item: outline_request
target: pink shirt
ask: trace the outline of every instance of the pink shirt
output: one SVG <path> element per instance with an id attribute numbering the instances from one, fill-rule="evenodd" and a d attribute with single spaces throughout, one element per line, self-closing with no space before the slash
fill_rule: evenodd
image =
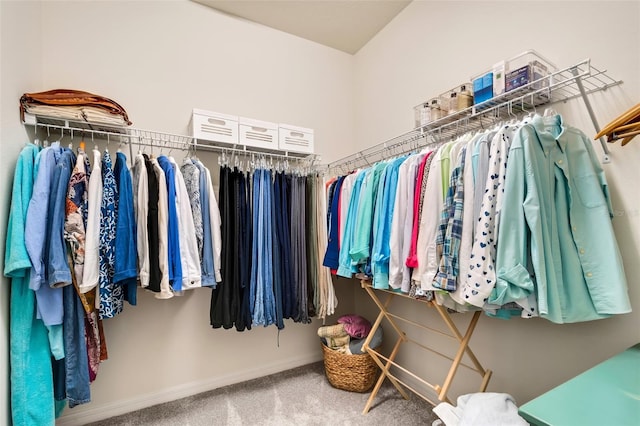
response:
<path id="1" fill-rule="evenodd" d="M 419 225 L 419 208 L 421 200 L 420 196 L 422 184 L 424 176 L 424 172 L 427 161 L 434 151 L 427 153 L 420 163 L 418 168 L 416 185 L 414 190 L 413 211 L 413 222 L 411 240 L 411 244 L 409 254 L 406 260 L 406 267 L 415 268 L 418 266 L 417 253 L 417 244 Z"/>

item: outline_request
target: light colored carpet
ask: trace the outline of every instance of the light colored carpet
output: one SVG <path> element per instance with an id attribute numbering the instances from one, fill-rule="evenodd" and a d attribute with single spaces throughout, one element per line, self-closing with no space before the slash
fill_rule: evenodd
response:
<path id="1" fill-rule="evenodd" d="M 370 411 L 364 416 L 362 412 L 369 395 L 335 389 L 327 382 L 322 361 L 280 373 L 214 390 L 94 423 L 93 426 L 138 425 L 170 426 L 251 425 L 295 426 L 304 425 L 385 425 L 430 425 L 437 418 L 430 405 L 414 394 L 409 400 L 404 400 L 396 389 L 386 381 L 378 394 Z"/>

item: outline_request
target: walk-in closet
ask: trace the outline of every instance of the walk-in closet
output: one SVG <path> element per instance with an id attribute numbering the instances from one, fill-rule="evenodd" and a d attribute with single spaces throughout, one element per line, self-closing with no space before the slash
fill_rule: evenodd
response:
<path id="1" fill-rule="evenodd" d="M 598 388 L 620 406 L 621 418 L 598 409 L 616 425 L 640 424 L 640 406 L 626 397 L 639 389 L 640 366 L 634 346 L 640 342 L 640 204 L 636 182 L 640 182 L 640 4 L 636 1 L 242 1 L 7 1 L 0 1 L 0 138 L 0 230 L 3 264 L 0 291 L 0 423 L 13 425 L 156 424 L 264 425 L 271 424 L 463 424 L 463 408 L 488 407 L 499 399 L 522 424 L 569 424 L 543 418 L 549 413 L 579 418 L 552 402 L 554 395 L 578 395 L 581 388 Z M 56 89 L 82 92 L 95 107 L 66 108 L 63 116 L 49 101 Z M 592 369 L 621 372 L 624 380 L 578 382 Z M 332 371 L 326 350 L 346 363 Z M 348 380 L 369 376 L 361 389 Z M 66 107 L 79 99 L 67 96 Z"/>

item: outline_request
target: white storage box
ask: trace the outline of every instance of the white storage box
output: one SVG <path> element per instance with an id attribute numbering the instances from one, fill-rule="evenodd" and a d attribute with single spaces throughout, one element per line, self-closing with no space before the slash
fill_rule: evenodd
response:
<path id="1" fill-rule="evenodd" d="M 191 121 L 191 128 L 192 136 L 201 141 L 208 141 L 226 144 L 238 144 L 238 131 L 239 133 L 238 117 L 220 113 L 203 110 L 194 108 Z"/>
<path id="2" fill-rule="evenodd" d="M 279 149 L 283 151 L 287 151 L 310 154 L 314 153 L 314 130 L 286 124 L 279 124 Z"/>
<path id="3" fill-rule="evenodd" d="M 243 145 L 271 150 L 278 150 L 279 141 L 278 136 L 278 124 L 274 123 L 241 117 L 239 119 L 239 143 Z"/>

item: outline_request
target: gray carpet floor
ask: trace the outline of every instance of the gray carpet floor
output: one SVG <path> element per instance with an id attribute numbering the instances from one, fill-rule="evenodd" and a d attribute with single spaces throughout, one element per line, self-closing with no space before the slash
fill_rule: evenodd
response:
<path id="1" fill-rule="evenodd" d="M 90 424 L 94 426 L 135 425 L 154 425 L 161 426 L 262 425 L 284 426 L 291 425 L 375 425 L 430 425 L 438 417 L 432 413 L 432 406 L 413 394 L 409 400 L 404 400 L 396 389 L 386 381 L 378 394 L 370 411 L 364 416 L 362 412 L 369 395 L 335 389 L 327 382 L 322 361 L 269 376 L 221 388 Z"/>

